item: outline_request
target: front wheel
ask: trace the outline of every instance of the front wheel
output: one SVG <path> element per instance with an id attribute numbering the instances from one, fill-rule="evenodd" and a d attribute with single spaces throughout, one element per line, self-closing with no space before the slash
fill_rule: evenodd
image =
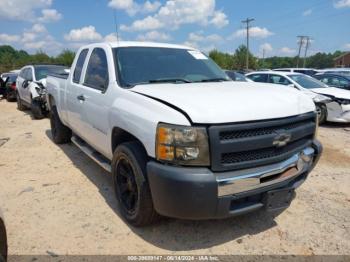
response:
<path id="1" fill-rule="evenodd" d="M 45 115 L 43 111 L 42 107 L 39 101 L 32 99 L 31 107 L 31 111 L 34 118 L 37 119 L 42 119 L 46 116 Z"/>
<path id="2" fill-rule="evenodd" d="M 62 123 L 59 117 L 56 106 L 52 106 L 50 120 L 52 137 L 54 142 L 57 144 L 61 144 L 68 143 L 70 140 L 72 135 L 72 131 L 66 126 Z"/>
<path id="3" fill-rule="evenodd" d="M 320 125 L 326 122 L 328 114 L 326 105 L 324 104 L 317 104 L 316 106 L 316 110 L 318 117 L 319 125 Z"/>
<path id="4" fill-rule="evenodd" d="M 117 199 L 119 202 L 122 215 L 129 223 L 135 226 L 145 226 L 151 224 L 157 220 L 159 216 L 154 209 L 150 189 L 146 177 L 146 172 L 147 154 L 139 142 L 127 142 L 118 146 L 114 153 L 112 164 L 112 173 L 115 192 Z"/>

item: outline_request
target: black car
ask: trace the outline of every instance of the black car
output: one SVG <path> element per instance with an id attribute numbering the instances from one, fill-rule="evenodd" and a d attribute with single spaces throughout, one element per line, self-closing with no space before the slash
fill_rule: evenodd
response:
<path id="1" fill-rule="evenodd" d="M 318 74 L 313 77 L 332 87 L 341 88 L 346 90 L 350 90 L 350 75 L 348 74 L 344 74 L 326 73 L 321 73 L 323 74 Z"/>
<path id="2" fill-rule="evenodd" d="M 247 78 L 242 74 L 236 71 L 230 70 L 224 70 L 227 75 L 234 81 L 236 81 L 247 82 Z"/>
<path id="3" fill-rule="evenodd" d="M 16 101 L 16 82 L 18 75 L 19 74 L 8 74 L 5 80 L 4 85 L 4 95 L 9 102 L 12 101 Z"/>

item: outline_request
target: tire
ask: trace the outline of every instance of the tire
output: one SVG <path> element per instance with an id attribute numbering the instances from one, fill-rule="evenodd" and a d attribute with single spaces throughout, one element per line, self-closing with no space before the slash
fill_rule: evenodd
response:
<path id="1" fill-rule="evenodd" d="M 59 144 L 69 143 L 72 135 L 72 131 L 66 126 L 62 123 L 59 117 L 56 106 L 53 106 L 51 111 L 50 120 L 51 128 L 51 132 L 54 143 Z"/>
<path id="2" fill-rule="evenodd" d="M 117 200 L 118 200 L 122 216 L 132 225 L 138 227 L 149 225 L 153 223 L 159 219 L 159 216 L 154 209 L 151 194 L 148 183 L 146 179 L 146 173 L 147 155 L 142 145 L 138 142 L 127 142 L 118 146 L 114 153 L 112 164 L 112 171 L 113 183 Z"/>
<path id="3" fill-rule="evenodd" d="M 3 221 L 0 216 L 0 261 L 7 261 L 7 248 L 8 250 L 7 238 L 5 225 Z"/>
<path id="4" fill-rule="evenodd" d="M 31 106 L 31 111 L 34 118 L 35 119 L 43 119 L 45 117 L 45 113 L 44 115 L 40 102 L 32 99 Z"/>
<path id="5" fill-rule="evenodd" d="M 18 92 L 16 92 L 17 108 L 19 111 L 23 111 L 26 110 L 26 107 L 24 106 L 22 101 Z"/>
<path id="6" fill-rule="evenodd" d="M 318 115 L 318 117 L 319 125 L 324 124 L 326 122 L 328 114 L 326 105 L 324 104 L 317 104 L 316 107 L 316 111 Z"/>

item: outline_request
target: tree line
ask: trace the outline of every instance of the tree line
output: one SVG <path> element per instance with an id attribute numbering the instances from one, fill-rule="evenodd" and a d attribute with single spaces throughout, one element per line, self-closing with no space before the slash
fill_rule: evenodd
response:
<path id="1" fill-rule="evenodd" d="M 225 69 L 234 70 L 240 70 L 245 68 L 246 58 L 246 52 L 247 50 L 245 46 L 241 45 L 236 49 L 234 54 L 224 53 L 217 50 L 213 50 L 209 52 L 209 56 L 221 67 Z M 293 57 L 280 57 L 276 56 L 270 57 L 263 59 L 259 59 L 252 55 L 254 54 L 249 53 L 249 68 L 254 70 L 259 69 L 266 69 L 283 68 L 296 67 L 297 61 L 297 56 Z M 307 57 L 305 66 L 309 68 L 321 69 L 334 67 L 334 58 L 339 56 L 344 52 L 338 51 L 333 52 L 335 53 L 325 53 L 319 52 L 311 56 Z M 303 63 L 303 58 L 301 58 L 299 64 L 299 65 Z"/>
<path id="2" fill-rule="evenodd" d="M 66 49 L 56 56 L 49 56 L 44 52 L 40 50 L 33 54 L 29 54 L 23 50 L 16 50 L 12 47 L 8 45 L 2 45 L 0 48 L 0 72 L 7 72 L 11 70 L 18 69 L 26 65 L 31 64 L 58 64 L 67 66 L 71 66 L 75 55 L 73 51 Z"/>
<path id="3" fill-rule="evenodd" d="M 0 72 L 6 72 L 14 69 L 18 69 L 28 64 L 38 64 L 42 63 L 47 64 L 58 64 L 67 66 L 71 66 L 75 55 L 73 51 L 66 49 L 56 56 L 50 56 L 40 50 L 34 54 L 29 54 L 23 50 L 17 50 L 8 45 L 2 45 L 0 48 Z M 236 49 L 234 54 L 225 53 L 217 50 L 213 50 L 209 52 L 209 56 L 223 69 L 236 70 L 240 70 L 245 68 L 246 58 L 246 47 L 242 45 Z M 267 68 L 295 67 L 297 62 L 297 57 L 278 57 L 276 56 L 263 59 L 259 59 L 249 52 L 249 68 L 254 70 L 258 69 Z M 306 67 L 315 68 L 319 69 L 333 67 L 334 65 L 334 58 L 342 54 L 340 50 L 333 53 L 322 53 L 320 52 L 308 57 L 306 61 Z"/>

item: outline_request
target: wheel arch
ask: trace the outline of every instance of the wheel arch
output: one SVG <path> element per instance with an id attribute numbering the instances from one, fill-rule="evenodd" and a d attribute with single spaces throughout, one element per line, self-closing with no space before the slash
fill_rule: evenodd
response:
<path id="1" fill-rule="evenodd" d="M 112 129 L 111 140 L 111 145 L 112 153 L 114 153 L 114 152 L 118 145 L 119 145 L 126 142 L 130 142 L 134 141 L 139 142 L 143 149 L 145 155 L 148 157 L 147 151 L 142 141 L 129 132 L 119 127 L 115 127 Z"/>

